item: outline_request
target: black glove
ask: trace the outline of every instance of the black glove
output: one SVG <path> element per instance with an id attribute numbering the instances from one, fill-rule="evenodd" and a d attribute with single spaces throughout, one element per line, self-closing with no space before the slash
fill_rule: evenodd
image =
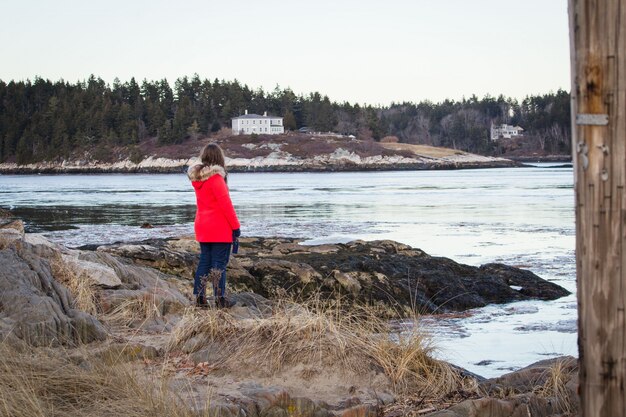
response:
<path id="1" fill-rule="evenodd" d="M 240 229 L 234 229 L 232 233 L 233 241 L 232 248 L 232 252 L 233 254 L 237 254 L 238 253 L 239 243 L 238 239 L 241 234 Z"/>

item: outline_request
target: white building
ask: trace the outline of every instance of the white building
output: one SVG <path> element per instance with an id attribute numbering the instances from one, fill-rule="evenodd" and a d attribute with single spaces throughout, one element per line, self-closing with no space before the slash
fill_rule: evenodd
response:
<path id="1" fill-rule="evenodd" d="M 519 126 L 514 126 L 505 124 L 497 125 L 491 124 L 491 140 L 497 140 L 501 138 L 509 139 L 517 136 L 521 136 L 524 129 Z"/>
<path id="2" fill-rule="evenodd" d="M 268 116 L 266 111 L 263 115 L 252 114 L 248 114 L 247 109 L 244 115 L 239 116 L 232 119 L 232 129 L 233 135 L 248 134 L 269 134 L 271 135 L 284 133 L 283 118 L 275 116 Z"/>

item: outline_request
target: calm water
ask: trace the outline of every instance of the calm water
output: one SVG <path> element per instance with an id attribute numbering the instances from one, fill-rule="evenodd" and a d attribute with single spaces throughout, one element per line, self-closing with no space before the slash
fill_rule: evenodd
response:
<path id="1" fill-rule="evenodd" d="M 489 262 L 502 262 L 526 268 L 573 291 L 575 287 L 573 174 L 571 169 L 543 167 L 475 170 L 347 173 L 280 173 L 230 174 L 231 195 L 242 223 L 242 234 L 250 236 L 293 236 L 305 238 L 310 243 L 343 242 L 355 239 L 392 239 L 418 247 L 433 255 L 450 257 L 460 262 L 477 265 Z M 196 200 L 185 174 L 162 175 L 70 175 L 0 176 L 0 205 L 26 220 L 28 231 L 41 233 L 69 246 L 178 235 L 191 232 Z M 576 355 L 576 303 L 574 295 L 552 302 L 527 302 L 483 308 L 464 318 L 424 319 L 434 332 L 443 357 L 482 375 L 497 375 L 541 359 L 562 354 Z M 140 229 L 143 222 L 151 223 L 155 229 Z"/>

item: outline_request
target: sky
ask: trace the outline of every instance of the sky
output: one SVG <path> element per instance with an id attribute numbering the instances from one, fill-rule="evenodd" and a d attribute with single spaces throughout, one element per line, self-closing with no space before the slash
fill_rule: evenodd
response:
<path id="1" fill-rule="evenodd" d="M 503 94 L 515 98 L 570 88 L 569 33 L 566 0 L 250 0 L 228 1 L 202 0 L 0 0 L 0 79 L 4 81 L 43 78 L 73 82 L 87 79 L 91 73 L 110 83 L 117 77 L 122 81 L 167 79 L 172 85 L 177 77 L 198 75 L 202 78 L 236 80 L 254 89 L 291 88 L 297 95 L 318 91 L 332 100 L 382 105 L 393 102 L 454 99 L 465 97 Z"/>

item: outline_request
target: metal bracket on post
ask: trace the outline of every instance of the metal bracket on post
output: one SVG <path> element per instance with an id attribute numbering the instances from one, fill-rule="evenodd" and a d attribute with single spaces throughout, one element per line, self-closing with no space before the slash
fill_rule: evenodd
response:
<path id="1" fill-rule="evenodd" d="M 608 173 L 607 169 L 603 169 L 600 176 L 602 181 L 607 182 L 609 178 L 609 173 Z"/>
<path id="2" fill-rule="evenodd" d="M 609 153 L 609 149 L 607 145 L 605 144 L 601 144 L 603 145 L 598 145 L 597 148 L 598 148 L 602 151 L 603 155 L 607 156 Z"/>
<path id="3" fill-rule="evenodd" d="M 604 144 L 596 146 L 602 151 L 603 157 L 605 157 L 606 158 L 609 154 L 609 147 L 605 144 Z M 606 168 L 603 168 L 601 172 L 601 180 L 605 182 L 609 180 L 609 174 Z"/>
<path id="4" fill-rule="evenodd" d="M 577 148 L 577 152 L 580 156 L 583 169 L 586 170 L 589 164 L 588 151 L 588 147 L 587 145 L 584 141 L 580 140 L 582 141 L 578 142 Z"/>
<path id="5" fill-rule="evenodd" d="M 608 125 L 609 119 L 608 114 L 576 114 L 576 125 L 585 125 L 604 126 Z"/>

